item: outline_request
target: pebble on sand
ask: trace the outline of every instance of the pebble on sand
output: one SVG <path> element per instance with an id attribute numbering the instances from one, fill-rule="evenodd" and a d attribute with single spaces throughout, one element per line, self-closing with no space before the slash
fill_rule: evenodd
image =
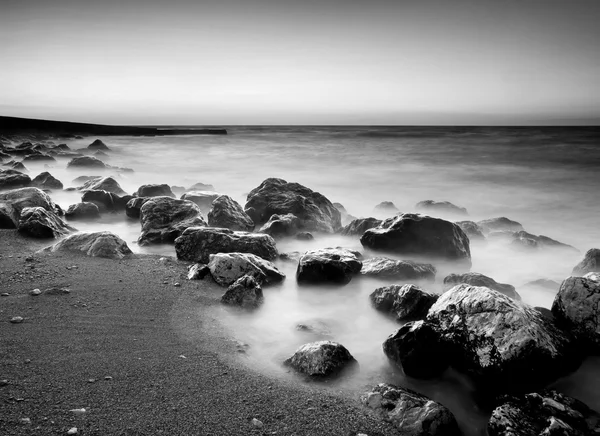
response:
<path id="1" fill-rule="evenodd" d="M 36 288 L 31 291 L 30 290 L 30 295 L 35 296 L 37 296 L 41 294 L 42 293 L 41 290 Z"/>
<path id="2" fill-rule="evenodd" d="M 72 428 L 67 431 L 67 435 L 73 435 L 78 433 L 78 429 L 75 427 Z"/>
<path id="3" fill-rule="evenodd" d="M 252 419 L 252 423 L 255 427 L 262 428 L 263 426 L 263 422 L 255 418 Z"/>
<path id="4" fill-rule="evenodd" d="M 16 316 L 12 318 L 11 318 L 10 322 L 14 324 L 21 323 L 24 321 L 24 318 L 20 316 Z"/>

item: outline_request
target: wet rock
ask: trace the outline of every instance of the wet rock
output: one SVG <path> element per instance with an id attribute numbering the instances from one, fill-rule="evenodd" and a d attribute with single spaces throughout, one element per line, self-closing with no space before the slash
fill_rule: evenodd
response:
<path id="1" fill-rule="evenodd" d="M 419 256 L 427 256 L 456 262 L 470 268 L 471 262 L 469 239 L 458 225 L 441 219 L 417 214 L 401 214 L 383 221 L 378 227 L 367 230 L 360 239 L 362 245 L 370 249 Z"/>
<path id="2" fill-rule="evenodd" d="M 356 364 L 356 360 L 344 346 L 338 343 L 330 341 L 317 341 L 300 346 L 295 352 L 293 356 L 284 361 L 284 365 L 292 367 L 294 370 L 312 377 L 325 377 L 335 375 L 339 373 L 344 369 L 352 365 Z"/>
<path id="3" fill-rule="evenodd" d="M 196 183 L 187 189 L 186 191 L 215 191 L 214 185 L 201 183 L 199 182 L 200 183 Z"/>
<path id="4" fill-rule="evenodd" d="M 281 215 L 292 214 L 299 218 L 302 228 L 307 231 L 317 231 L 332 233 L 341 228 L 341 214 L 325 196 L 302 185 L 275 178 L 268 178 L 249 193 L 245 207 L 246 212 L 257 225 L 265 224 L 273 214 Z"/>
<path id="5" fill-rule="evenodd" d="M 261 286 L 253 276 L 243 276 L 230 285 L 221 299 L 221 303 L 228 305 L 238 306 L 244 308 L 251 309 L 259 307 L 263 302 L 263 295 Z"/>
<path id="6" fill-rule="evenodd" d="M 222 286 L 229 286 L 243 276 L 253 276 L 261 285 L 275 283 L 282 281 L 285 277 L 272 263 L 253 254 L 247 253 L 237 253 L 228 253 L 210 254 L 208 267 L 214 280 Z"/>
<path id="7" fill-rule="evenodd" d="M 484 234 L 499 231 L 503 231 L 518 232 L 524 230 L 522 225 L 505 217 L 498 217 L 480 221 L 476 223 L 482 230 Z"/>
<path id="8" fill-rule="evenodd" d="M 31 182 L 31 178 L 27 175 L 13 169 L 8 169 L 4 170 L 0 170 L 0 190 L 17 188 L 22 187 L 29 186 Z"/>
<path id="9" fill-rule="evenodd" d="M 294 237 L 295 239 L 300 240 L 308 241 L 309 240 L 313 240 L 314 238 L 314 237 L 311 233 L 307 232 L 298 232 Z"/>
<path id="10" fill-rule="evenodd" d="M 377 288 L 369 297 L 374 308 L 380 311 L 394 315 L 396 319 L 401 321 L 416 320 L 425 318 L 430 308 L 438 300 L 438 295 L 427 293 L 420 288 L 412 284 L 406 284 L 404 285 L 393 285 Z"/>
<path id="11" fill-rule="evenodd" d="M 47 210 L 58 214 L 60 210 L 47 194 L 38 188 L 29 187 L 25 188 L 16 189 L 0 193 L 0 222 L 3 228 L 18 228 L 20 216 L 22 210 L 29 207 L 41 207 Z"/>
<path id="12" fill-rule="evenodd" d="M 19 220 L 18 231 L 31 237 L 40 238 L 58 238 L 77 230 L 67 224 L 55 213 L 47 210 L 42 207 L 31 207 L 22 210 Z"/>
<path id="13" fill-rule="evenodd" d="M 338 284 L 343 285 L 349 283 L 354 275 L 358 274 L 362 267 L 362 263 L 353 252 L 344 249 L 328 248 L 316 250 L 308 251 L 300 257 L 296 274 L 296 278 L 299 284 Z"/>
<path id="14" fill-rule="evenodd" d="M 115 259 L 120 259 L 132 253 L 125 241 L 111 232 L 103 231 L 104 232 L 84 233 L 80 233 L 69 236 L 50 247 L 46 248 L 40 251 L 47 252 L 80 252 L 92 257 L 99 257 Z"/>
<path id="15" fill-rule="evenodd" d="M 89 144 L 87 148 L 93 150 L 99 150 L 108 151 L 111 149 L 104 143 L 100 139 L 96 139 L 90 144 Z"/>
<path id="16" fill-rule="evenodd" d="M 531 393 L 515 396 L 504 396 L 498 399 L 499 404 L 492 412 L 487 428 L 489 436 L 510 436 L 514 435 L 525 436 L 580 436 L 600 434 L 600 414 L 592 410 L 582 402 L 553 390 L 546 390 L 539 393 Z"/>
<path id="17" fill-rule="evenodd" d="M 575 336 L 585 351 L 591 354 L 600 354 L 600 284 L 595 273 L 585 277 L 570 277 L 563 281 L 553 303 L 551 310 L 558 323 L 563 326 Z"/>
<path id="18" fill-rule="evenodd" d="M 287 214 L 283 215 L 274 214 L 269 219 L 260 229 L 258 232 L 268 234 L 275 238 L 288 237 L 297 233 L 301 223 L 299 218 L 292 214 Z"/>
<path id="19" fill-rule="evenodd" d="M 98 159 L 92 156 L 82 156 L 80 157 L 76 157 L 69 161 L 66 168 L 79 168 L 102 169 L 106 169 L 105 163 Z"/>
<path id="20" fill-rule="evenodd" d="M 252 220 L 244 211 L 240 204 L 235 201 L 230 197 L 226 195 L 221 195 L 213 200 L 211 208 L 208 214 L 208 224 L 213 227 L 227 228 L 232 230 L 243 231 L 252 231 L 255 226 Z"/>
<path id="21" fill-rule="evenodd" d="M 369 217 L 371 218 L 362 218 L 356 219 L 352 221 L 342 229 L 340 233 L 346 236 L 359 235 L 363 235 L 365 231 L 378 226 L 383 222 L 375 218 Z"/>
<path id="22" fill-rule="evenodd" d="M 425 213 L 429 212 L 448 215 L 455 215 L 464 216 L 469 215 L 466 208 L 457 206 L 447 201 L 440 201 L 426 200 L 420 202 L 415 205 L 416 209 L 425 211 Z"/>
<path id="23" fill-rule="evenodd" d="M 31 291 L 30 290 L 30 295 L 33 296 L 38 296 L 42 294 L 42 291 L 41 290 L 36 288 Z"/>
<path id="24" fill-rule="evenodd" d="M 31 185 L 37 187 L 41 189 L 59 189 L 57 190 L 63 189 L 63 184 L 59 180 L 55 178 L 48 172 L 43 172 L 37 176 L 31 181 Z"/>
<path id="25" fill-rule="evenodd" d="M 433 282 L 435 279 L 436 269 L 432 264 L 419 263 L 411 261 L 397 260 L 385 257 L 377 257 L 364 260 L 360 274 L 366 276 L 373 277 L 384 280 L 392 280 L 396 281 L 411 280 L 424 280 Z"/>
<path id="26" fill-rule="evenodd" d="M 135 197 L 128 201 L 125 207 L 125 212 L 128 217 L 136 219 L 140 219 L 140 211 L 142 207 L 147 201 L 151 199 L 151 197 Z"/>
<path id="27" fill-rule="evenodd" d="M 91 179 L 84 182 L 82 186 L 77 189 L 84 191 L 92 190 L 100 190 L 112 193 L 120 196 L 127 194 L 121 187 L 115 178 L 111 176 L 112 177 L 95 177 Z"/>
<path id="28" fill-rule="evenodd" d="M 2 165 L 8 168 L 7 170 L 0 170 L 1 171 L 13 171 L 21 174 L 25 172 L 28 172 L 28 170 L 23 163 L 19 161 L 12 160 Z M 13 186 L 11 187 L 15 187 L 17 186 Z"/>
<path id="29" fill-rule="evenodd" d="M 82 202 L 90 202 L 95 204 L 101 212 L 115 212 L 124 210 L 128 202 L 133 197 L 129 196 L 120 196 L 108 191 L 100 190 L 86 190 L 82 196 Z"/>
<path id="30" fill-rule="evenodd" d="M 64 215 L 70 220 L 89 220 L 96 219 L 100 217 L 100 212 L 98 207 L 95 203 L 89 202 L 83 202 L 68 206 L 70 207 L 68 209 Z"/>
<path id="31" fill-rule="evenodd" d="M 136 192 L 136 197 L 156 197 L 160 196 L 175 197 L 175 195 L 172 191 L 169 185 L 165 184 L 149 184 L 140 186 Z"/>
<path id="32" fill-rule="evenodd" d="M 462 283 L 474 286 L 480 286 L 495 290 L 516 300 L 521 300 L 520 296 L 516 291 L 514 285 L 498 283 L 493 279 L 480 273 L 472 272 L 460 274 L 451 274 L 445 277 L 443 283 L 443 290 L 447 291 L 457 285 Z"/>
<path id="33" fill-rule="evenodd" d="M 583 259 L 573 268 L 572 275 L 577 276 L 582 276 L 590 272 L 600 271 L 600 249 L 592 248 L 586 252 Z M 1 195 L 0 198 L 1 201 Z"/>
<path id="34" fill-rule="evenodd" d="M 573 251 L 578 251 L 577 249 L 571 246 L 542 235 L 537 236 L 523 231 L 514 233 L 511 245 L 517 248 L 526 249 L 563 249 Z"/>
<path id="35" fill-rule="evenodd" d="M 138 242 L 141 246 L 156 243 L 171 243 L 182 234 L 184 230 L 190 227 L 201 226 L 207 225 L 201 214 L 200 208 L 195 204 L 189 201 L 176 199 L 169 197 L 151 197 L 143 205 L 140 210 L 140 218 L 142 229 Z"/>
<path id="36" fill-rule="evenodd" d="M 32 154 L 26 155 L 23 157 L 23 162 L 56 162 L 55 158 L 49 155 L 41 153 L 37 154 L 36 152 L 36 154 Z"/>
<path id="37" fill-rule="evenodd" d="M 188 274 L 187 276 L 188 280 L 200 280 L 209 275 L 210 273 L 210 269 L 208 265 L 196 263 L 190 266 L 188 270 Z"/>
<path id="38" fill-rule="evenodd" d="M 274 239 L 268 235 L 243 232 L 236 232 L 228 229 L 207 227 L 193 227 L 185 230 L 180 237 L 175 240 L 175 248 L 178 259 L 203 263 L 208 263 L 210 254 L 239 252 L 237 253 L 249 253 L 254 254 L 267 260 L 273 260 L 277 258 L 278 254 Z"/>
<path id="39" fill-rule="evenodd" d="M 484 234 L 480 226 L 476 223 L 472 221 L 459 221 L 455 222 L 465 233 L 469 237 L 470 241 L 485 240 Z"/>
<path id="40" fill-rule="evenodd" d="M 211 211 L 213 201 L 221 195 L 217 193 L 209 191 L 191 191 L 184 193 L 181 197 L 181 199 L 191 201 L 200 207 L 202 213 L 207 214 Z"/>
<path id="41" fill-rule="evenodd" d="M 93 156 L 99 158 L 106 159 L 110 158 L 110 155 L 105 152 L 99 150 L 93 153 Z"/>
<path id="42" fill-rule="evenodd" d="M 12 205 L 4 202 L 0 202 L 0 229 L 15 229 L 18 224 L 18 215 Z"/>
<path id="43" fill-rule="evenodd" d="M 366 406 L 379 412 L 383 419 L 389 422 L 404 436 L 457 436 L 461 434 L 455 418 L 446 407 L 418 393 L 408 389 L 382 383 L 378 385 L 370 392 L 360 398 Z"/>

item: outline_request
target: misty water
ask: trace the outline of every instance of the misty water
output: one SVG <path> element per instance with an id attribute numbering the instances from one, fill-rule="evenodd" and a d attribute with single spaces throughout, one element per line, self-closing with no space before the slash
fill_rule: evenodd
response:
<path id="1" fill-rule="evenodd" d="M 198 182 L 212 184 L 219 193 L 228 194 L 244 206 L 246 194 L 270 176 L 302 184 L 345 206 L 354 217 L 374 216 L 373 207 L 383 201 L 391 201 L 403 212 L 415 212 L 415 203 L 424 200 L 448 201 L 466 208 L 472 221 L 501 216 L 520 222 L 529 233 L 548 236 L 580 250 L 516 251 L 503 241 L 472 243 L 472 271 L 487 275 L 499 282 L 513 284 L 527 304 L 550 308 L 556 291 L 522 286 L 528 282 L 542 278 L 562 282 L 589 248 L 600 247 L 599 205 L 600 195 L 600 131 L 596 128 L 302 128 L 236 128 L 229 128 L 228 136 L 100 137 L 112 150 L 106 162 L 113 166 L 133 168 L 134 173 L 114 173 L 123 189 L 132 194 L 141 184 L 158 183 L 188 187 Z M 466 435 L 482 435 L 490 412 L 477 407 L 470 382 L 451 370 L 438 380 L 419 381 L 408 378 L 389 364 L 382 351 L 382 342 L 400 325 L 371 308 L 368 296 L 375 288 L 392 283 L 360 278 L 343 287 L 298 287 L 295 280 L 296 263 L 281 261 L 275 262 L 288 278 L 281 284 L 264 289 L 265 303 L 259 310 L 249 313 L 218 307 L 216 317 L 235 339 L 250 345 L 240 359 L 250 367 L 274 376 L 305 382 L 280 365 L 301 344 L 323 338 L 335 340 L 346 346 L 360 364 L 360 373 L 324 386 L 354 396 L 383 381 L 413 388 L 450 407 Z M 81 231 L 110 230 L 120 235 L 135 252 L 175 255 L 173 246 L 138 247 L 136 241 L 141 229 L 139 222 L 120 215 L 104 215 L 99 221 L 72 224 Z M 556 383 L 561 390 L 586 402 L 590 407 L 600 410 L 600 373 L 598 359 L 592 358 L 575 374 Z M 316 234 L 313 241 L 282 240 L 277 243 L 279 252 L 304 251 L 317 248 L 339 246 L 360 250 L 367 257 L 374 254 L 363 249 L 358 238 Z M 66 171 L 66 160 L 51 165 L 50 172 L 68 187 L 77 176 L 100 174 L 88 170 Z M 63 208 L 80 201 L 81 193 L 62 191 L 51 195 Z M 441 293 L 443 276 L 452 269 L 443 265 L 434 282 L 421 284 L 426 291 Z M 298 323 L 322 325 L 328 336 L 320 336 L 295 329 Z M 86 147 L 95 137 L 66 142 L 73 149 Z M 32 176 L 43 170 L 43 165 L 28 164 Z"/>

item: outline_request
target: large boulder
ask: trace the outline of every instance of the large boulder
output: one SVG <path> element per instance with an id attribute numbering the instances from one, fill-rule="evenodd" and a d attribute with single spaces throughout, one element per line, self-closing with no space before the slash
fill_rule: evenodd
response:
<path id="1" fill-rule="evenodd" d="M 346 284 L 350 282 L 353 276 L 359 273 L 362 267 L 362 263 L 354 253 L 348 250 L 335 248 L 326 248 L 317 250 L 307 251 L 299 260 L 296 275 L 297 280 L 299 284 Z"/>
<path id="2" fill-rule="evenodd" d="M 280 215 L 276 214 L 272 215 L 266 223 L 260 228 L 259 232 L 267 234 L 275 238 L 279 238 L 288 236 L 292 236 L 298 233 L 299 228 L 301 224 L 300 219 L 291 213 L 290 214 Z"/>
<path id="3" fill-rule="evenodd" d="M 100 190 L 88 190 L 83 193 L 81 201 L 84 202 L 91 202 L 97 205 L 101 212 L 115 212 L 124 210 L 128 202 L 132 198 L 130 195 L 120 196 L 111 192 Z"/>
<path id="4" fill-rule="evenodd" d="M 76 252 L 83 253 L 88 256 L 95 257 L 100 257 L 116 259 L 122 259 L 123 257 L 132 253 L 125 241 L 116 235 L 110 232 L 102 231 L 104 232 L 84 233 L 80 233 L 69 236 L 54 245 L 43 250 L 49 252 Z"/>
<path id="5" fill-rule="evenodd" d="M 0 193 L 0 204 L 2 204 L 3 216 L 3 221 L 9 226 L 3 228 L 17 228 L 22 209 L 34 207 L 41 207 L 50 212 L 58 213 L 60 210 L 48 195 L 38 188 L 32 187 L 27 187 L 8 191 Z M 9 219 L 14 223 L 10 227 Z"/>
<path id="6" fill-rule="evenodd" d="M 59 180 L 54 177 L 48 172 L 43 172 L 37 176 L 31 181 L 31 185 L 37 187 L 41 189 L 56 189 L 58 190 L 63 189 L 63 184 Z"/>
<path id="7" fill-rule="evenodd" d="M 360 235 L 362 236 L 365 231 L 378 226 L 383 222 L 381 220 L 374 218 L 370 217 L 368 218 L 359 218 L 352 221 L 347 225 L 341 229 L 341 234 L 347 236 Z"/>
<path id="8" fill-rule="evenodd" d="M 466 208 L 457 206 L 447 201 L 440 201 L 426 200 L 420 202 L 415 205 L 416 209 L 425 211 L 425 213 L 430 212 L 439 214 L 464 216 L 469 215 Z"/>
<path id="9" fill-rule="evenodd" d="M 185 230 L 175 241 L 175 248 L 178 259 L 192 261 L 202 263 L 208 263 L 210 254 L 239 252 L 254 254 L 266 260 L 273 260 L 277 258 L 278 254 L 274 239 L 268 235 L 233 231 L 228 229 L 207 227 L 193 227 Z"/>
<path id="10" fill-rule="evenodd" d="M 208 224 L 213 227 L 228 228 L 232 230 L 243 231 L 253 231 L 255 226 L 251 218 L 246 214 L 240 204 L 227 195 L 221 195 L 213 200 L 211 209 L 208 214 Z"/>
<path id="11" fill-rule="evenodd" d="M 184 230 L 190 227 L 201 226 L 207 225 L 201 214 L 200 208 L 195 204 L 189 201 L 164 196 L 162 197 L 151 197 L 143 205 L 140 210 L 140 218 L 142 229 L 138 242 L 141 246 L 156 243 L 170 243 L 174 242 L 176 238 L 180 236 Z"/>
<path id="12" fill-rule="evenodd" d="M 378 412 L 384 420 L 389 422 L 398 430 L 398 434 L 404 436 L 457 436 L 461 434 L 456 420 L 452 413 L 445 406 L 409 389 L 383 383 L 376 386 L 372 391 L 360 398 L 366 406 Z"/>
<path id="13" fill-rule="evenodd" d="M 207 214 L 211 211 L 213 201 L 222 194 L 210 191 L 190 191 L 185 193 L 181 197 L 181 199 L 191 201 L 200 207 L 202 213 Z"/>
<path id="14" fill-rule="evenodd" d="M 96 219 L 100 217 L 100 213 L 99 209 L 97 205 L 91 202 L 84 202 L 70 205 L 65 214 L 66 217 L 70 220 L 87 220 Z"/>
<path id="15" fill-rule="evenodd" d="M 592 248 L 586 252 L 583 259 L 573 268 L 572 275 L 577 276 L 582 276 L 590 272 L 595 272 L 600 271 L 600 249 Z"/>
<path id="16" fill-rule="evenodd" d="M 492 436 L 587 436 L 600 434 L 600 414 L 580 401 L 553 390 L 546 390 L 539 393 L 531 393 L 515 396 L 502 396 L 499 400 L 498 405 L 493 411 L 487 426 L 487 435 Z"/>
<path id="17" fill-rule="evenodd" d="M 522 225 L 505 217 L 498 217 L 480 221 L 476 223 L 482 230 L 484 234 L 501 231 L 505 231 L 516 232 L 524 230 Z"/>
<path id="18" fill-rule="evenodd" d="M 426 320 L 439 334 L 442 342 L 451 352 L 453 359 L 452 365 L 459 370 L 469 373 L 490 393 L 497 392 L 525 391 L 536 388 L 570 372 L 580 364 L 580 357 L 572 343 L 572 338 L 558 328 L 538 311 L 499 292 L 485 287 L 478 287 L 461 284 L 442 294 L 429 311 Z"/>
<path id="19" fill-rule="evenodd" d="M 69 161 L 66 168 L 81 168 L 98 169 L 102 169 L 102 170 L 107 168 L 104 162 L 92 156 L 82 156 L 80 157 L 76 157 Z"/>
<path id="20" fill-rule="evenodd" d="M 397 260 L 385 257 L 376 257 L 364 260 L 360 274 L 366 276 L 373 277 L 384 280 L 402 281 L 407 280 L 424 280 L 433 282 L 435 279 L 436 269 L 432 264 L 418 263 L 413 261 Z"/>
<path id="21" fill-rule="evenodd" d="M 138 197 L 158 197 L 160 196 L 175 197 L 175 195 L 172 191 L 169 185 L 165 184 L 146 184 L 148 185 L 143 185 L 138 188 L 135 195 Z"/>
<path id="22" fill-rule="evenodd" d="M 237 280 L 229 286 L 227 290 L 221 299 L 222 304 L 237 306 L 248 309 L 256 308 L 262 304 L 264 300 L 263 296 L 262 289 L 259 283 L 253 276 L 245 275 Z"/>
<path id="23" fill-rule="evenodd" d="M 393 285 L 377 288 L 369 297 L 374 308 L 385 313 L 392 314 L 397 320 L 401 321 L 416 320 L 425 318 L 430 308 L 438 300 L 438 295 L 427 293 L 420 288 L 412 284 L 406 284 L 404 285 Z"/>
<path id="24" fill-rule="evenodd" d="M 469 237 L 470 241 L 485 240 L 485 236 L 483 232 L 481 227 L 476 223 L 472 221 L 458 221 L 454 222 L 465 232 L 465 234 Z"/>
<path id="25" fill-rule="evenodd" d="M 362 245 L 373 250 L 385 251 L 409 255 L 420 256 L 455 261 L 470 268 L 471 262 L 469 239 L 459 226 L 449 221 L 418 214 L 401 214 L 383 221 L 378 227 L 367 230 L 360 239 Z"/>
<path id="26" fill-rule="evenodd" d="M 284 365 L 292 367 L 294 370 L 312 377 L 325 377 L 335 375 L 352 365 L 356 364 L 356 360 L 344 346 L 338 343 L 330 341 L 317 341 L 300 346 L 291 357 L 285 360 Z"/>
<path id="27" fill-rule="evenodd" d="M 128 201 L 125 207 L 125 212 L 128 217 L 136 219 L 140 219 L 140 211 L 142 207 L 145 203 L 151 199 L 151 197 L 134 197 Z"/>
<path id="28" fill-rule="evenodd" d="M 31 183 L 31 178 L 27 175 L 19 171 L 12 169 L 7 169 L 3 170 L 0 170 L 0 190 L 10 189 L 29 186 Z"/>
<path id="29" fill-rule="evenodd" d="M 443 290 L 447 291 L 455 286 L 463 283 L 468 285 L 486 287 L 495 290 L 512 298 L 517 300 L 521 300 L 520 295 L 516 292 L 515 287 L 509 284 L 504 284 L 496 282 L 494 279 L 479 273 L 473 272 L 467 272 L 469 273 L 457 274 L 451 274 L 445 277 L 443 281 Z"/>
<path id="30" fill-rule="evenodd" d="M 115 194 L 121 196 L 126 194 L 117 181 L 114 177 L 110 176 L 111 177 L 95 177 L 91 179 L 84 182 L 82 186 L 77 189 L 84 191 L 93 190 L 101 190 Z"/>
<path id="31" fill-rule="evenodd" d="M 562 243 L 543 235 L 534 235 L 524 231 L 520 231 L 513 234 L 513 240 L 511 241 L 511 245 L 516 248 L 529 250 L 536 249 L 536 250 L 543 249 L 562 249 L 572 251 L 578 251 L 577 249 L 570 245 Z"/>
<path id="32" fill-rule="evenodd" d="M 64 222 L 56 213 L 47 210 L 42 207 L 28 207 L 21 211 L 18 228 L 19 232 L 35 238 L 58 238 L 76 230 Z"/>
<path id="33" fill-rule="evenodd" d="M 107 151 L 111 149 L 104 143 L 100 139 L 96 139 L 90 144 L 89 144 L 87 148 L 93 150 L 102 150 Z"/>
<path id="34" fill-rule="evenodd" d="M 581 344 L 582 348 L 591 354 L 600 354 L 600 282 L 597 274 L 590 273 L 584 277 L 570 277 L 563 281 L 553 303 L 551 310 L 556 320 L 573 334 Z"/>
<path id="35" fill-rule="evenodd" d="M 285 277 L 272 263 L 262 258 L 250 253 L 225 253 L 211 254 L 209 257 L 210 260 L 208 264 L 213 279 L 222 286 L 228 286 L 240 278 L 246 275 L 253 276 L 260 284 L 269 284 L 282 281 Z"/>
<path id="36" fill-rule="evenodd" d="M 325 196 L 302 185 L 275 178 L 268 178 L 249 193 L 245 207 L 246 212 L 258 225 L 265 224 L 273 214 L 282 215 L 290 213 L 299 218 L 303 229 L 309 231 L 317 231 L 332 233 L 341 228 L 341 216 L 339 211 Z"/>

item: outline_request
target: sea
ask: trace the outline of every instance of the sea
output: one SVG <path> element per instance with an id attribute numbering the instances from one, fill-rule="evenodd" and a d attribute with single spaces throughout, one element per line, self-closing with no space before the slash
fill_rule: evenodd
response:
<path id="1" fill-rule="evenodd" d="M 517 250 L 502 241 L 472 242 L 472 270 L 515 286 L 525 303 L 550 309 L 557 290 L 525 285 L 541 278 L 559 283 L 567 277 L 589 248 L 600 247 L 600 127 L 420 127 L 226 126 L 229 135 L 217 136 L 195 135 L 189 125 L 190 135 L 145 137 L 112 136 L 99 138 L 112 149 L 105 161 L 112 166 L 131 168 L 134 172 L 67 170 L 63 160 L 44 168 L 30 164 L 31 176 L 46 170 L 72 188 L 77 176 L 113 174 L 126 192 L 133 193 L 143 184 L 158 183 L 187 187 L 199 182 L 213 185 L 218 193 L 227 194 L 244 206 L 247 194 L 267 178 L 277 177 L 306 186 L 343 205 L 348 213 L 356 217 L 387 217 L 373 210 L 378 203 L 391 200 L 400 212 L 416 212 L 416 203 L 424 200 L 447 201 L 467 209 L 468 217 L 461 218 L 475 221 L 504 216 L 521 224 L 529 233 L 547 236 L 576 248 L 572 250 Z M 324 338 L 343 343 L 358 361 L 361 370 L 348 379 L 315 385 L 355 398 L 381 381 L 412 388 L 449 407 L 467 436 L 484 435 L 490 411 L 476 401 L 476 388 L 468 378 L 449 369 L 440 379 L 421 381 L 409 378 L 387 361 L 382 350 L 382 343 L 400 324 L 370 307 L 369 294 L 377 288 L 392 283 L 356 277 L 346 287 L 297 287 L 294 262 L 275 262 L 288 278 L 280 285 L 264 288 L 265 302 L 258 311 L 244 312 L 217 307 L 214 318 L 245 348 L 239 359 L 251 369 L 296 383 L 308 383 L 281 364 L 301 344 Z M 81 231 L 110 230 L 124 238 L 134 252 L 176 256 L 173 245 L 137 246 L 141 223 L 121 215 L 106 215 L 97 221 L 72 223 Z M 591 407 L 600 411 L 600 358 L 588 358 L 576 373 L 558 381 L 552 386 L 587 403 Z M 369 256 L 357 237 L 315 234 L 313 241 L 283 240 L 276 242 L 281 253 L 339 246 L 359 250 Z M 80 201 L 80 191 L 62 191 L 51 194 L 63 208 Z M 418 284 L 426 291 L 441 293 L 444 275 L 438 274 L 435 283 Z M 73 149 L 84 148 L 97 137 L 65 141 Z M 298 324 L 318 326 L 316 334 L 298 329 Z"/>

